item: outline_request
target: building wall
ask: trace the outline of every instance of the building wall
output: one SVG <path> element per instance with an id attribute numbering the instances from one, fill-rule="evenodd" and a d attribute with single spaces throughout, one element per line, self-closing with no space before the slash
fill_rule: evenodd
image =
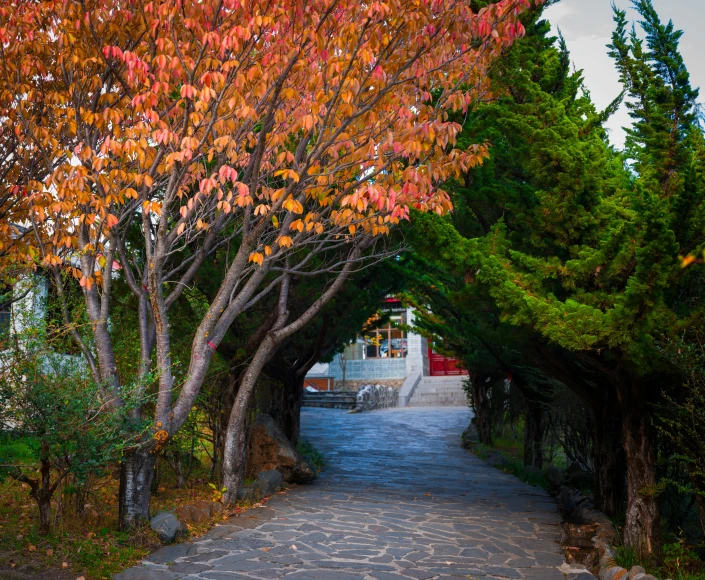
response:
<path id="1" fill-rule="evenodd" d="M 11 307 L 11 315 L 9 332 L 16 336 L 19 348 L 24 352 L 32 352 L 42 346 L 48 309 L 49 281 L 42 275 L 32 274 L 23 277 L 16 283 L 13 289 L 13 297 L 14 301 Z M 85 375 L 90 370 L 82 355 L 74 355 L 58 352 L 48 352 L 44 349 L 39 360 L 43 371 L 49 374 Z M 13 350 L 5 350 L 0 353 L 0 370 L 8 365 L 13 364 Z"/>
<path id="2" fill-rule="evenodd" d="M 28 331 L 33 330 L 40 331 L 44 325 L 47 312 L 48 288 L 48 281 L 44 277 L 37 275 L 30 275 L 20 279 L 12 290 L 15 301 L 12 305 L 11 331 L 20 336 L 22 340 L 26 340 Z"/>
<path id="3" fill-rule="evenodd" d="M 431 373 L 428 355 L 428 342 L 424 337 L 410 331 L 407 336 L 407 346 L 408 350 L 406 358 L 386 358 L 353 360 L 349 359 L 345 361 L 345 381 L 397 381 L 420 372 L 423 376 L 427 376 Z M 308 372 L 307 377 L 332 377 L 337 385 L 343 378 L 343 370 L 339 355 L 336 355 L 331 363 L 318 363 Z M 412 325 L 414 321 L 414 314 L 412 309 L 407 309 L 407 324 Z"/>
<path id="4" fill-rule="evenodd" d="M 419 372 L 424 376 L 430 376 L 430 365 L 428 355 L 428 342 L 426 338 L 410 331 L 407 338 L 408 348 L 408 354 L 406 360 L 406 376 L 411 376 Z M 413 309 L 407 309 L 407 322 L 410 326 L 413 325 L 415 317 Z"/>
<path id="5" fill-rule="evenodd" d="M 345 361 L 345 371 L 344 373 L 337 354 L 329 366 L 329 375 L 337 380 L 342 380 L 344 374 L 346 380 L 368 380 L 372 381 L 376 379 L 402 379 L 406 377 L 406 359 L 402 358 L 389 358 L 354 360 L 349 360 Z"/>

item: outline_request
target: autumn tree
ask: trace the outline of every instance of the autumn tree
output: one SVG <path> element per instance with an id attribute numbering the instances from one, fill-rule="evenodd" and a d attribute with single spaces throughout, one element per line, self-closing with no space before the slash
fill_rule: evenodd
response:
<path id="1" fill-rule="evenodd" d="M 4 40 L 2 88 L 17 96 L 12 107 L 24 114 L 21 130 L 48 177 L 27 184 L 43 264 L 54 271 L 69 265 L 81 281 L 93 334 L 93 347 L 75 336 L 96 380 L 113 393 L 119 406 L 121 386 L 129 379 L 118 374 L 109 322 L 115 276 L 122 276 L 139 302 L 140 362 L 137 381 L 154 371 L 159 380 L 151 434 L 123 458 L 120 519 L 124 527 L 148 516 L 150 483 L 155 454 L 184 423 L 202 384 L 212 356 L 232 322 L 271 291 L 280 295 L 277 324 L 263 339 L 249 375 L 255 377 L 276 344 L 303 326 L 337 291 L 364 256 L 374 255 L 375 241 L 408 216 L 409 207 L 444 213 L 451 205 L 438 183 L 480 162 L 487 154 L 482 144 L 461 151 L 453 148 L 459 126 L 446 116 L 449 110 L 463 110 L 483 93 L 486 68 L 523 31 L 516 18 L 530 0 L 502 0 L 476 12 L 459 0 L 424 3 L 402 0 L 367 5 L 345 0 L 286 2 L 97 0 L 13 2 L 0 15 Z M 206 260 L 216 251 L 230 252 L 222 283 L 195 331 L 185 380 L 177 385 L 172 368 L 170 311 Z M 287 296 L 292 277 L 313 274 L 318 266 L 335 275 L 326 291 L 297 319 L 288 321 Z M 237 408 L 244 406 L 252 388 L 240 388 Z M 333 251 L 341 256 L 332 263 L 315 257 Z"/>

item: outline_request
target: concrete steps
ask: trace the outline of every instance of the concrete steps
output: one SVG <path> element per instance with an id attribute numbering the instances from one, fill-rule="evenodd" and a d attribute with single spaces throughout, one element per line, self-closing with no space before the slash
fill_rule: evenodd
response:
<path id="1" fill-rule="evenodd" d="M 463 387 L 464 376 L 453 376 L 449 377 L 424 377 L 418 385 L 409 401 L 408 406 L 412 407 L 433 406 L 463 406 L 467 405 L 467 397 Z"/>
<path id="2" fill-rule="evenodd" d="M 357 397 L 356 392 L 337 391 L 323 392 L 316 393 L 304 392 L 303 407 L 317 407 L 343 409 L 356 409 Z"/>

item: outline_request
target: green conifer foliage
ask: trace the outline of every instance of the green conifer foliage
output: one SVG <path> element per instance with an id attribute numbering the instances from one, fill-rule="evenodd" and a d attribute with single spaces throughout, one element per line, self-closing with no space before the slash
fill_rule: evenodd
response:
<path id="1" fill-rule="evenodd" d="M 467 174 L 454 190 L 457 211 L 452 222 L 430 217 L 419 221 L 414 248 L 455 277 L 455 288 L 444 292 L 446 301 L 459 305 L 457 294 L 466 294 L 470 311 L 464 317 L 482 320 L 490 312 L 524 338 L 502 345 L 567 384 L 573 381 L 601 389 L 619 411 L 627 474 L 627 518 L 624 541 L 646 555 L 653 552 L 658 542 L 658 515 L 656 457 L 650 408 L 663 392 L 679 388 L 681 376 L 658 350 L 659 342 L 699 322 L 703 311 L 702 270 L 681 268 L 680 257 L 703 249 L 703 140 L 695 105 L 698 92 L 692 88 L 677 46 L 681 33 L 660 20 L 649 0 L 634 1 L 645 41 L 635 29 L 628 33 L 625 12 L 615 10 L 616 29 L 610 50 L 619 69 L 633 122 L 623 156 L 610 147 L 602 124 L 621 97 L 605 112 L 596 111 L 578 73 L 569 73 L 567 52 L 561 40 L 555 47 L 537 10 L 526 23 L 527 37 L 512 49 L 494 76 L 494 99 L 474 112 L 465 122 L 462 137 L 468 144 L 484 138 L 492 145 L 489 162 Z M 562 363 L 544 366 L 535 355 L 536 344 Z M 442 301 L 428 303 L 433 314 Z M 498 336 L 484 335 L 485 340 L 498 340 Z"/>

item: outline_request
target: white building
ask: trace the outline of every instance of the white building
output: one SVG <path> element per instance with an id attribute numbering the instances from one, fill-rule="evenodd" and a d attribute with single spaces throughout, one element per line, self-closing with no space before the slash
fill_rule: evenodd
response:
<path id="1" fill-rule="evenodd" d="M 400 405 L 406 407 L 420 384 L 426 391 L 435 388 L 441 383 L 448 383 L 440 388 L 452 392 L 464 404 L 465 399 L 461 381 L 466 372 L 456 367 L 455 360 L 433 353 L 425 337 L 405 329 L 414 325 L 414 309 L 404 307 L 398 299 L 388 299 L 382 309 L 389 313 L 389 321 L 359 337 L 341 353 L 337 354 L 330 363 L 317 363 L 306 376 L 306 385 L 321 390 L 344 389 L 356 389 L 363 385 L 372 383 L 400 387 Z"/>

